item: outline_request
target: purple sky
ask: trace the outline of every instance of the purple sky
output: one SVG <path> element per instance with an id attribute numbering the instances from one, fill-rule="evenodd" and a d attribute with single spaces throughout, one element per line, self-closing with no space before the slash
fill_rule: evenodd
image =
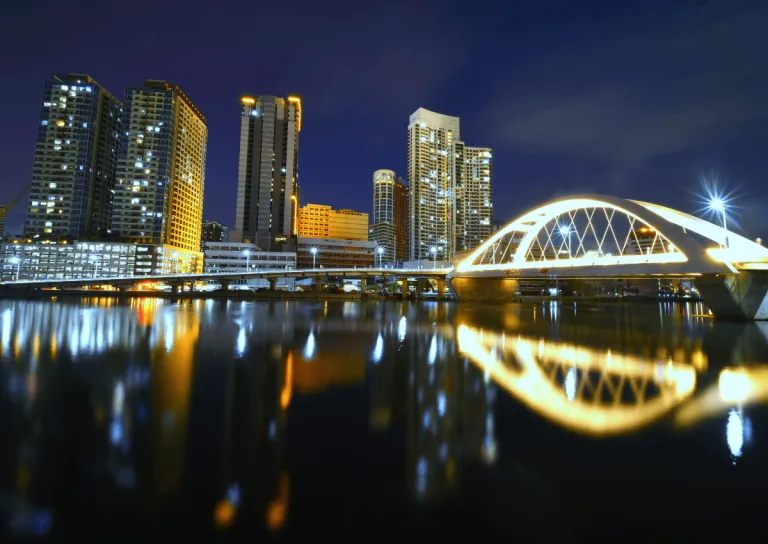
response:
<path id="1" fill-rule="evenodd" d="M 496 218 L 505 221 L 546 199 L 570 193 L 604 193 L 652 201 L 694 213 L 699 207 L 700 175 L 715 175 L 736 197 L 735 221 L 749 237 L 768 236 L 768 62 L 768 1 L 667 0 L 636 2 L 551 0 L 546 1 L 466 2 L 426 0 L 385 2 L 289 2 L 275 8 L 259 2 L 159 2 L 148 5 L 70 0 L 63 2 L 7 0 L 1 4 L 0 143 L 0 202 L 10 198 L 30 177 L 43 82 L 51 72 L 86 72 L 120 98 L 124 88 L 149 78 L 177 81 L 208 118 L 209 134 L 204 217 L 233 223 L 241 94 L 302 94 L 304 108 L 299 160 L 302 201 L 371 212 L 372 171 L 386 167 L 405 174 L 407 117 L 420 106 L 462 118 L 462 138 L 470 145 L 493 147 Z M 10 213 L 7 232 L 16 234 L 25 214 L 23 201 Z"/>

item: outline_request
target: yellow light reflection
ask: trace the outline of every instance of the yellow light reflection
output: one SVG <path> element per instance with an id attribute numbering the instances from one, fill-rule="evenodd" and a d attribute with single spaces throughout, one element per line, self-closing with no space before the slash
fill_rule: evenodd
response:
<path id="1" fill-rule="evenodd" d="M 277 530 L 283 527 L 286 520 L 289 501 L 290 485 L 290 480 L 288 474 L 284 472 L 280 474 L 278 485 L 278 493 L 276 498 L 268 504 L 265 517 L 267 526 L 270 530 Z"/>
<path id="2" fill-rule="evenodd" d="M 576 432 L 598 436 L 625 433 L 639 429 L 658 419 L 692 394 L 696 384 L 696 372 L 690 364 L 671 363 L 663 366 L 655 365 L 638 357 L 520 336 L 503 344 L 499 335 L 460 324 L 457 334 L 459 351 L 467 355 L 472 362 L 485 372 L 501 387 L 528 406 L 550 420 Z M 565 387 L 552 379 L 558 366 L 564 375 L 569 368 L 579 369 L 580 373 L 573 397 L 569 398 Z M 649 396 L 647 385 L 652 383 L 658 392 L 658 396 Z M 625 395 L 632 396 L 632 402 L 623 402 Z M 503 361 L 505 355 L 510 362 Z"/>
<path id="3" fill-rule="evenodd" d="M 293 382 L 293 355 L 291 351 L 289 351 L 286 360 L 285 367 L 285 377 L 283 387 L 280 394 L 280 402 L 282 410 L 286 410 L 290 404 L 292 396 Z"/>

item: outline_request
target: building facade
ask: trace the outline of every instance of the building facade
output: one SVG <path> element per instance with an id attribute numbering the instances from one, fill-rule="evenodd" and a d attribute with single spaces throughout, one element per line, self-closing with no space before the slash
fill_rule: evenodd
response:
<path id="1" fill-rule="evenodd" d="M 201 247 L 200 251 L 204 251 L 205 245 L 208 242 L 228 242 L 228 227 L 216 221 L 204 221 L 202 225 L 201 242 Z"/>
<path id="2" fill-rule="evenodd" d="M 236 214 L 233 241 L 253 243 L 267 251 L 277 251 L 291 247 L 298 233 L 298 147 L 302 116 L 301 99 L 295 96 L 284 98 L 272 96 L 241 97 L 241 117 Z"/>
<path id="3" fill-rule="evenodd" d="M 93 242 L 41 241 L 29 242 L 16 240 L 0 245 L 0 281 L 56 279 L 70 279 L 174 274 L 183 273 L 198 273 L 203 271 L 203 261 L 201 253 L 181 250 L 168 246 L 141 244 L 102 242 Z"/>
<path id="4" fill-rule="evenodd" d="M 432 259 L 432 248 L 436 249 L 438 261 L 450 257 L 453 218 L 451 213 L 452 185 L 451 160 L 449 156 L 454 141 L 460 140 L 459 118 L 436 113 L 419 107 L 410 117 L 408 129 L 408 166 L 410 215 L 409 226 L 409 255 L 411 260 Z"/>
<path id="5" fill-rule="evenodd" d="M 313 204 L 307 204 L 299 209 L 298 233 L 300 237 L 311 238 L 329 238 L 343 240 L 353 240 L 368 241 L 368 214 L 346 209 L 334 210 L 329 206 Z"/>
<path id="6" fill-rule="evenodd" d="M 342 240 L 336 239 L 308 238 L 299 237 L 296 255 L 297 268 L 303 269 L 312 268 L 367 268 L 372 266 L 374 262 L 376 243 L 369 241 Z"/>
<path id="7" fill-rule="evenodd" d="M 35 152 L 28 208 L 24 231 L 24 236 L 39 238 L 71 237 L 85 239 L 98 236 L 108 231 L 112 191 L 114 186 L 122 118 L 122 103 L 88 76 L 83 74 L 54 74 L 45 84 Z"/>
<path id="8" fill-rule="evenodd" d="M 207 137 L 206 119 L 177 84 L 147 79 L 141 87 L 126 87 L 123 128 L 117 171 L 111 228 L 126 241 L 143 244 L 170 245 L 180 250 L 200 252 Z"/>
<path id="9" fill-rule="evenodd" d="M 267 252 L 250 243 L 226 242 L 206 242 L 204 251 L 205 257 L 204 272 L 213 274 L 220 273 L 254 271 L 268 269 L 296 269 L 296 252 Z"/>
<path id="10" fill-rule="evenodd" d="M 6 208 L 4 206 L 0 206 L 0 237 L 1 239 L 4 235 L 5 221 L 6 212 Z"/>
<path id="11" fill-rule="evenodd" d="M 454 141 L 450 155 L 452 162 L 451 172 L 453 185 L 452 190 L 451 211 L 453 235 L 452 240 L 451 256 L 455 257 L 457 253 L 476 248 L 489 238 L 494 230 L 494 220 L 492 198 L 492 154 L 490 148 L 469 147 L 460 141 Z"/>
<path id="12" fill-rule="evenodd" d="M 369 231 L 369 238 L 377 242 L 378 246 L 383 248 L 382 262 L 397 263 L 408 259 L 408 228 L 409 216 L 408 187 L 402 179 L 397 178 L 394 171 L 388 170 L 376 170 L 373 177 L 373 221 Z"/>

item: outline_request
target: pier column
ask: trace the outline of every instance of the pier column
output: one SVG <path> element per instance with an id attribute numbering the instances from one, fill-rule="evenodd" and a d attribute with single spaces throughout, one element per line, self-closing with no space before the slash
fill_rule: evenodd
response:
<path id="1" fill-rule="evenodd" d="M 694 282 L 703 300 L 709 307 L 716 318 L 739 320 L 768 320 L 768 271 L 743 271 L 736 275 L 705 275 L 695 279 Z"/>
<path id="2" fill-rule="evenodd" d="M 317 276 L 313 278 L 313 292 L 318 293 L 322 292 L 322 278 L 318 276 Z"/>
<path id="3" fill-rule="evenodd" d="M 365 296 L 367 289 L 367 277 L 362 277 L 360 281 L 360 288 L 361 296 Z"/>
<path id="4" fill-rule="evenodd" d="M 409 287 L 408 280 L 405 276 L 402 279 L 402 287 L 401 291 L 402 299 L 405 300 L 408 298 L 409 292 Z"/>
<path id="5" fill-rule="evenodd" d="M 175 283 L 171 285 L 171 290 L 173 294 L 178 294 L 180 285 Z"/>
<path id="6" fill-rule="evenodd" d="M 439 279 L 436 280 L 437 286 L 437 296 L 438 300 L 444 300 L 445 296 L 445 291 L 446 287 L 445 280 L 437 278 Z"/>
<path id="7" fill-rule="evenodd" d="M 269 286 L 269 291 L 276 291 L 277 278 L 268 278 Z"/>
<path id="8" fill-rule="evenodd" d="M 220 286 L 221 286 L 221 290 L 225 292 L 229 291 L 230 281 L 231 280 L 219 280 Z"/>

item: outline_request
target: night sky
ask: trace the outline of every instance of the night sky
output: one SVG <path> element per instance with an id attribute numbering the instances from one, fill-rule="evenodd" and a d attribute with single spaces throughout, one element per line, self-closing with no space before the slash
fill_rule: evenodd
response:
<path id="1" fill-rule="evenodd" d="M 303 128 L 300 139 L 299 172 L 302 201 L 371 212 L 373 170 L 387 167 L 405 176 L 407 123 L 411 113 L 419 107 L 461 117 L 461 137 L 467 144 L 494 148 L 494 195 L 497 220 L 506 221 L 541 201 L 571 193 L 602 193 L 651 201 L 692 212 L 700 208 L 701 176 L 719 179 L 722 188 L 735 195 L 735 220 L 751 238 L 768 233 L 768 2 L 732 0 L 589 1 L 545 0 L 490 2 L 420 0 L 379 2 L 244 2 L 109 2 L 2 0 L 0 10 L 0 120 L 0 203 L 10 198 L 30 178 L 43 83 L 52 72 L 85 72 L 122 99 L 124 86 L 140 84 L 145 78 L 177 81 L 207 117 L 209 132 L 204 217 L 232 224 L 234 217 L 241 94 L 303 95 Z M 25 214 L 25 199 L 10 214 L 6 233 L 18 233 Z"/>

